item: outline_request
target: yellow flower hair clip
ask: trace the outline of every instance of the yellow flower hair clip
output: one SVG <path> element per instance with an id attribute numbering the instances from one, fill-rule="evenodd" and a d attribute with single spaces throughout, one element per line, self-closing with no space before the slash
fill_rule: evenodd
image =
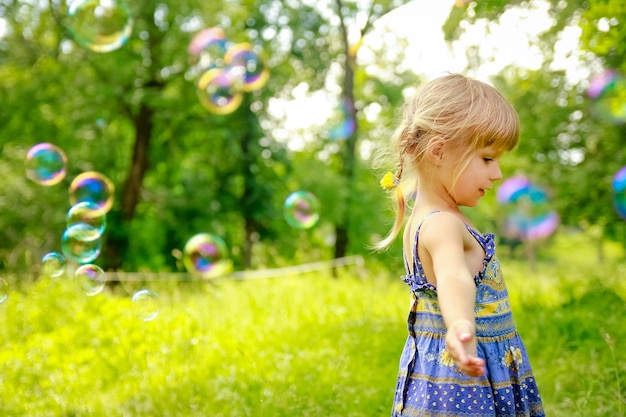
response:
<path id="1" fill-rule="evenodd" d="M 384 176 L 381 180 L 380 183 L 381 187 L 386 190 L 390 190 L 394 188 L 398 185 L 397 180 L 393 174 L 393 173 L 389 171 Z"/>

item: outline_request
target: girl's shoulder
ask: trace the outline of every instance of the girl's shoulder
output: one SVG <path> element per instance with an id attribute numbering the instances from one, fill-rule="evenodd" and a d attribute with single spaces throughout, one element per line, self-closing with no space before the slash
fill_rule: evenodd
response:
<path id="1" fill-rule="evenodd" d="M 420 229 L 421 231 L 426 232 L 426 230 L 434 230 L 439 232 L 444 231 L 453 232 L 451 231 L 463 232 L 466 226 L 464 219 L 457 214 L 446 210 L 424 210 L 423 212 L 419 211 L 415 213 L 415 217 L 416 223 L 415 227 Z"/>
<path id="2" fill-rule="evenodd" d="M 425 244 L 443 240 L 449 241 L 458 240 L 462 241 L 467 233 L 466 223 L 460 216 L 452 212 L 443 210 L 421 210 L 415 212 L 410 227 L 410 235 L 417 238 L 418 232 L 420 241 Z"/>

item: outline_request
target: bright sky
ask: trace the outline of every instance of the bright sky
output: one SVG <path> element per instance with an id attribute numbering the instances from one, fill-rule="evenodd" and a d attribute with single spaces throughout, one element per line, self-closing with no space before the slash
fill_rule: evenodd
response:
<path id="1" fill-rule="evenodd" d="M 442 27 L 450 11 L 454 6 L 456 0 L 414 0 L 379 19 L 364 40 L 364 45 L 358 53 L 358 64 L 365 66 L 370 73 L 385 76 L 377 72 L 376 63 L 382 60 L 396 58 L 399 54 L 404 56 L 404 66 L 430 79 L 446 72 L 462 72 L 485 81 L 508 65 L 537 69 L 542 65 L 543 58 L 538 48 L 533 44 L 538 34 L 550 28 L 553 23 L 547 12 L 549 6 L 545 0 L 530 0 L 529 10 L 512 9 L 503 13 L 499 23 L 480 21 L 475 25 L 464 27 L 465 34 L 451 45 L 445 42 Z M 273 101 L 269 108 L 274 114 L 287 116 L 283 127 L 286 131 L 324 125 L 337 105 L 337 85 L 327 84 L 326 91 L 309 92 L 307 85 L 300 85 L 293 90 L 293 101 L 285 102 Z M 566 28 L 562 38 L 555 45 L 555 69 L 566 69 L 570 80 L 575 81 L 589 77 L 588 70 L 581 69 L 578 60 L 577 46 L 580 30 L 576 27 Z M 470 47 L 477 47 L 484 64 L 477 68 L 467 69 L 466 49 Z M 409 45 L 405 48 L 400 48 L 392 37 L 384 34 L 388 31 L 407 40 Z M 303 145 L 301 141 L 290 139 L 290 147 L 295 150 Z M 341 73 L 342 69 L 336 66 L 332 71 Z M 470 14 L 469 5 L 462 8 Z"/>

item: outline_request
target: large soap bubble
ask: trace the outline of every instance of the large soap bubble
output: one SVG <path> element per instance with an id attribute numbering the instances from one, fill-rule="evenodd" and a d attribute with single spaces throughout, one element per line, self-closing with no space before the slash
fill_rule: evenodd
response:
<path id="1" fill-rule="evenodd" d="M 516 176 L 504 181 L 497 192 L 497 199 L 502 204 L 505 215 L 504 231 L 506 235 L 523 240 L 531 241 L 544 238 L 554 233 L 559 223 L 559 216 L 552 208 L 547 194 L 545 190 L 533 183 L 527 178 L 523 176 Z"/>
<path id="2" fill-rule="evenodd" d="M 74 279 L 84 293 L 89 296 L 94 296 L 100 294 L 106 285 L 106 278 L 104 272 L 99 266 L 92 264 L 87 264 L 79 266 L 75 272 Z"/>
<path id="3" fill-rule="evenodd" d="M 614 206 L 617 212 L 621 217 L 626 218 L 626 167 L 622 167 L 614 176 L 612 185 L 613 189 L 613 198 Z"/>
<path id="4" fill-rule="evenodd" d="M 319 201 L 315 195 L 307 191 L 297 191 L 290 194 L 286 199 L 284 203 L 284 218 L 291 227 L 299 229 L 309 229 L 316 225 L 320 217 L 320 206 Z"/>
<path id="5" fill-rule="evenodd" d="M 83 264 L 93 262 L 100 254 L 101 248 L 102 236 L 100 231 L 91 225 L 83 223 L 77 223 L 67 227 L 62 237 L 62 251 L 66 258 L 70 259 L 78 263 Z"/>
<path id="6" fill-rule="evenodd" d="M 67 21 L 69 30 L 76 42 L 85 48 L 97 52 L 109 52 L 120 48 L 127 42 L 132 32 L 133 22 L 128 5 L 124 0 L 74 0 L 69 4 Z"/>
<path id="7" fill-rule="evenodd" d="M 160 306 L 158 294 L 148 289 L 141 289 L 133 294 L 132 299 L 132 306 L 133 314 L 142 321 L 147 322 L 155 319 L 158 315 Z"/>
<path id="8" fill-rule="evenodd" d="M 42 271 L 45 276 L 54 277 L 58 277 L 62 275 L 65 271 L 66 261 L 64 257 L 60 254 L 56 252 L 51 252 L 44 255 L 41 260 L 42 264 Z"/>
<path id="9" fill-rule="evenodd" d="M 240 74 L 230 69 L 212 68 L 204 73 L 199 79 L 197 85 L 197 91 L 200 102 L 206 109 L 213 113 L 221 115 L 229 114 L 235 111 L 241 104 L 243 99 L 241 85 L 242 82 Z"/>
<path id="10" fill-rule="evenodd" d="M 626 123 L 626 78 L 619 72 L 615 70 L 608 70 L 595 76 L 591 81 L 586 94 L 592 99 L 592 110 L 595 116 L 604 121 L 615 124 L 619 124 Z"/>
<path id="11" fill-rule="evenodd" d="M 269 70 L 262 56 L 254 50 L 250 44 L 246 43 L 239 43 L 229 47 L 224 58 L 225 64 L 234 70 L 239 72 L 242 79 L 242 83 L 241 87 L 243 91 L 248 92 L 257 90 L 264 86 L 269 78 Z"/>
<path id="12" fill-rule="evenodd" d="M 114 201 L 114 192 L 115 188 L 111 180 L 103 174 L 93 171 L 81 173 L 72 180 L 69 189 L 70 202 L 73 206 L 81 202 L 89 202 L 93 203 L 106 213 L 112 208 Z"/>
<path id="13" fill-rule="evenodd" d="M 92 226 L 101 234 L 106 230 L 106 213 L 102 210 L 98 204 L 90 201 L 81 201 L 70 208 L 66 216 L 66 222 L 67 228 L 78 223 L 84 223 Z"/>
<path id="14" fill-rule="evenodd" d="M 58 147 L 49 143 L 39 143 L 31 148 L 28 152 L 26 158 L 26 174 L 29 179 L 41 185 L 48 186 L 57 184 L 65 178 L 66 174 L 66 170 L 67 158 L 64 152 Z"/>
<path id="15" fill-rule="evenodd" d="M 228 248 L 225 242 L 219 237 L 210 233 L 200 233 L 195 235 L 187 241 L 183 251 L 183 263 L 188 272 L 194 275 L 204 278 L 215 278 L 228 273 L 232 270 L 232 262 L 229 258 Z"/>

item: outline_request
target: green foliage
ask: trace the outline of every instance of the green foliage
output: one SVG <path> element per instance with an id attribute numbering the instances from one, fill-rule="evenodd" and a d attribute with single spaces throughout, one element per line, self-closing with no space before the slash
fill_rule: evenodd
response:
<path id="1" fill-rule="evenodd" d="M 335 24 L 337 10 L 286 1 L 205 2 L 193 0 L 168 4 L 144 0 L 130 4 L 135 26 L 132 35 L 124 47 L 102 55 L 77 46 L 68 30 L 65 2 L 37 3 L 5 2 L 0 5 L 8 33 L 0 39 L 0 85 L 4 110 L 0 115 L 0 151 L 5 162 L 0 217 L 5 225 L 0 233 L 0 268 L 14 272 L 35 265 L 44 253 L 58 249 L 64 214 L 68 208 L 67 188 L 73 176 L 92 169 L 108 176 L 116 186 L 115 203 L 109 214 L 103 254 L 97 261 L 107 269 L 169 271 L 180 268 L 173 253 L 197 232 L 214 232 L 223 237 L 231 248 L 236 268 L 246 267 L 246 242 L 252 241 L 255 268 L 332 257 L 333 226 L 343 221 L 344 210 L 355 211 L 350 228 L 350 253 L 363 253 L 376 230 L 377 218 L 367 211 L 384 207 L 375 176 L 368 173 L 370 159 L 358 159 L 355 181 L 342 178 L 341 143 L 325 143 L 321 134 L 316 145 L 296 154 L 287 151 L 287 143 L 275 133 L 284 121 L 268 112 L 271 99 L 292 99 L 294 86 L 307 84 L 312 91 L 325 88 L 332 62 L 343 62 L 345 48 Z M 244 105 L 234 114 L 221 116 L 208 113 L 198 102 L 187 46 L 198 29 L 221 26 L 232 42 L 249 42 L 261 48 L 272 73 L 266 87 L 247 95 Z M 66 151 L 68 158 L 68 177 L 56 187 L 45 188 L 23 179 L 23 159 L 31 145 L 44 141 L 53 142 Z M 371 125 L 359 114 L 361 137 L 379 140 L 392 110 L 401 101 L 401 87 L 385 85 L 357 68 L 358 108 L 380 101 L 382 119 Z M 323 210 L 319 228 L 303 233 L 290 229 L 282 219 L 282 203 L 287 195 L 298 188 L 319 192 Z M 340 11 L 347 24 L 360 25 L 356 14 L 369 16 L 368 31 L 372 21 L 402 3 L 395 1 L 377 1 L 365 8 L 360 2 L 346 1 Z M 133 156 L 145 154 L 148 163 L 137 192 L 128 193 L 131 174 L 138 168 L 131 163 Z M 139 153 L 135 147 L 140 131 L 149 133 L 149 145 Z M 128 204 L 128 196 L 139 199 L 136 208 Z M 367 85 L 367 93 L 360 94 L 360 85 Z M 322 159 L 318 153 L 323 150 L 330 157 Z M 406 78 L 402 73 L 394 79 L 399 82 Z"/>

